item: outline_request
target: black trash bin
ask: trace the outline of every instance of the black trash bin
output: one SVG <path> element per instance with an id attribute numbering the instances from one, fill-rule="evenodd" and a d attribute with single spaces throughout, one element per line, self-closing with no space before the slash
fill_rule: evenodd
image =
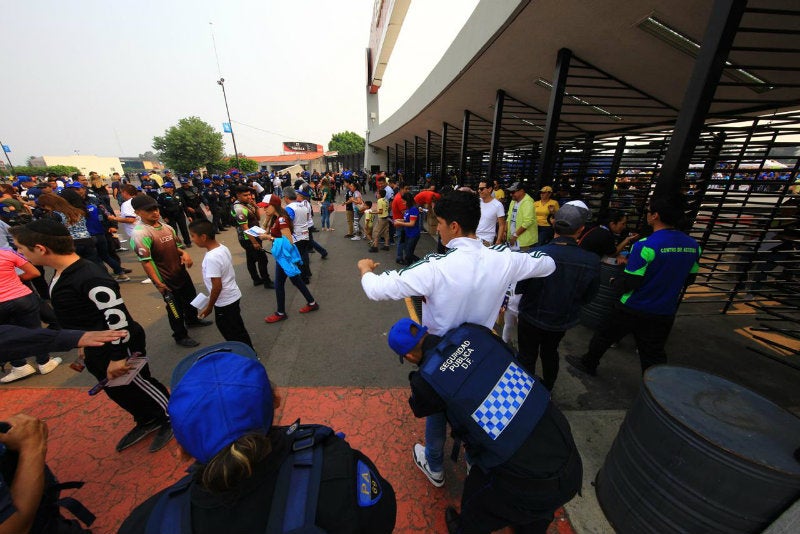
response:
<path id="1" fill-rule="evenodd" d="M 793 455 L 800 444 L 800 419 L 750 390 L 717 376 L 693 369 L 671 366 L 655 366 L 646 371 L 640 393 L 628 413 L 596 479 L 597 498 L 611 525 L 620 533 L 726 533 L 759 533 L 800 497 L 800 465 Z"/>

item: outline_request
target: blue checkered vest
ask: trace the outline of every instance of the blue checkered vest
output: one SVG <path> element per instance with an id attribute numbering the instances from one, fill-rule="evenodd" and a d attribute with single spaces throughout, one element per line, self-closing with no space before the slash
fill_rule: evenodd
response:
<path id="1" fill-rule="evenodd" d="M 425 352 L 425 357 L 419 372 L 447 404 L 446 414 L 455 434 L 467 444 L 470 459 L 486 470 L 505 463 L 519 448 L 535 428 L 550 402 L 550 393 L 537 378 L 527 373 L 517 362 L 511 349 L 488 329 L 479 325 L 466 323 L 446 333 L 436 347 Z"/>

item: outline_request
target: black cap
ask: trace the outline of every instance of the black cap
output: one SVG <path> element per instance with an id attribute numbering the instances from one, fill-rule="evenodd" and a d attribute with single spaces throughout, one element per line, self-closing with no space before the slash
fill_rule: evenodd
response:
<path id="1" fill-rule="evenodd" d="M 24 227 L 29 230 L 37 233 L 63 237 L 69 237 L 71 234 L 65 225 L 60 222 L 50 219 L 39 219 L 29 223 Z"/>
<path id="2" fill-rule="evenodd" d="M 140 194 L 133 197 L 131 205 L 134 210 L 147 210 L 158 207 L 157 201 L 150 196 L 146 194 Z"/>

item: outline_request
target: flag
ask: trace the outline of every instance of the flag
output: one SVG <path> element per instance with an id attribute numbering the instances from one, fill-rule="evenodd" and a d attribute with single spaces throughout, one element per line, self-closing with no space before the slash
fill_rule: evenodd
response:
<path id="1" fill-rule="evenodd" d="M 224 122 L 222 123 L 223 127 L 223 132 L 226 133 L 232 133 L 232 131 L 231 124 L 227 122 Z"/>
<path id="2" fill-rule="evenodd" d="M 2 145 L 2 148 L 5 153 L 10 153 L 11 151 L 10 147 L 7 145 Z"/>

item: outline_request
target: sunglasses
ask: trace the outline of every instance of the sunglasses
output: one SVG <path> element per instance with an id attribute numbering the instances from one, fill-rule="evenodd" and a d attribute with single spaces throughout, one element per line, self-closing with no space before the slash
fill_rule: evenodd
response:
<path id="1" fill-rule="evenodd" d="M 478 191 L 486 190 L 487 189 L 491 189 L 491 187 L 487 187 L 489 186 L 485 187 L 478 187 Z"/>

